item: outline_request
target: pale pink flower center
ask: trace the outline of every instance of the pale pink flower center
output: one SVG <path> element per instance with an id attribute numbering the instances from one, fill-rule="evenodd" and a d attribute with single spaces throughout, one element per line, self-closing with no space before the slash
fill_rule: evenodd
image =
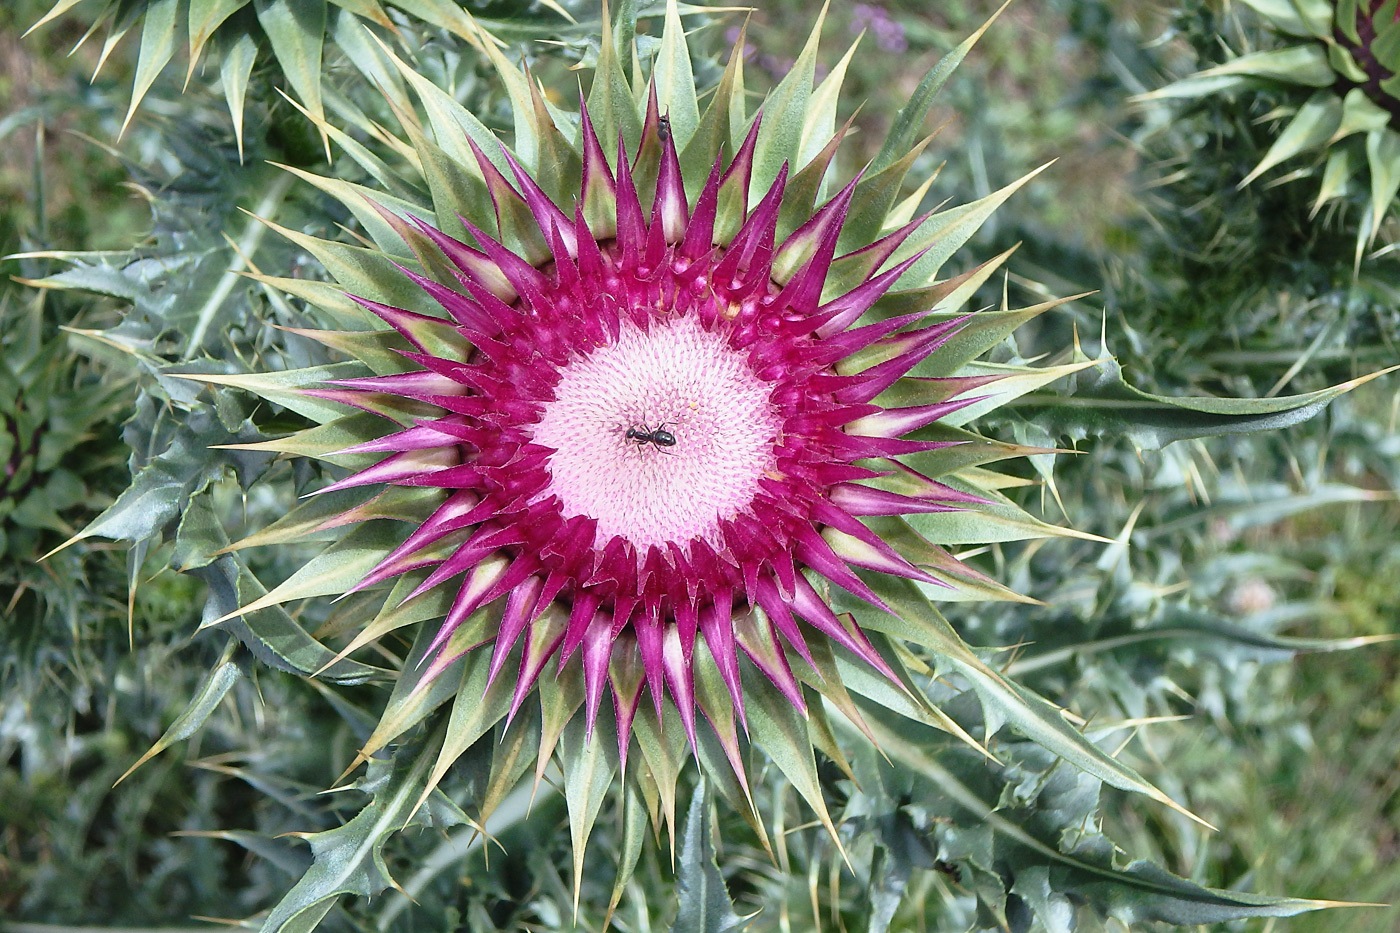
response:
<path id="1" fill-rule="evenodd" d="M 719 522 L 742 514 L 758 491 L 759 478 L 774 465 L 774 447 L 779 420 L 770 402 L 772 384 L 759 379 L 748 365 L 745 354 L 731 348 L 723 335 L 705 330 L 694 316 L 686 316 L 641 328 L 624 317 L 617 341 L 570 360 L 560 371 L 560 379 L 533 432 L 533 442 L 555 450 L 547 462 L 552 481 L 539 497 L 559 496 L 565 518 L 583 515 L 597 520 L 595 547 L 601 548 L 616 535 L 632 543 L 641 559 L 651 545 L 666 553 L 667 542 L 682 546 L 696 537 L 720 544 Z M 647 434 L 662 429 L 675 439 L 674 447 L 626 437 L 630 428 Z"/>

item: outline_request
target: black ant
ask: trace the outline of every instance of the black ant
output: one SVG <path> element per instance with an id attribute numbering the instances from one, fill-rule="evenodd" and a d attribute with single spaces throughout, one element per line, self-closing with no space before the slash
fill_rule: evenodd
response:
<path id="1" fill-rule="evenodd" d="M 625 434 L 625 440 L 635 440 L 639 446 L 650 443 L 659 449 L 674 447 L 677 441 L 673 433 L 665 430 L 666 424 L 675 424 L 671 422 L 663 422 L 655 429 L 650 429 L 644 424 L 639 428 L 635 426 L 629 427 Z"/>

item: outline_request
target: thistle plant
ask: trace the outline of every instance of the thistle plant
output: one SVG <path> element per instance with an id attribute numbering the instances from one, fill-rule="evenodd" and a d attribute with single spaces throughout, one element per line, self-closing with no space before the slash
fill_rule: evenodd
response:
<path id="1" fill-rule="evenodd" d="M 578 708 L 590 744 L 608 693 L 617 754 L 592 751 L 593 767 L 624 770 L 634 740 L 647 764 L 631 773 L 669 826 L 679 740 L 762 833 L 749 799 L 748 741 L 767 751 L 834 834 L 816 779 L 813 746 L 826 743 L 825 702 L 865 727 L 848 689 L 897 690 L 914 718 L 961 731 L 918 693 L 894 636 L 938 653 L 984 688 L 988 698 L 1119 783 L 1166 799 L 1018 693 L 959 640 L 929 598 L 1016 597 L 953 556 L 945 546 L 1070 532 L 1037 522 L 997 490 L 1006 483 L 984 465 L 1034 450 L 994 443 L 964 429 L 970 419 L 1086 363 L 1038 369 L 972 362 L 1017 326 L 1060 302 L 968 315 L 957 310 L 1007 257 L 942 281 L 941 264 L 1023 180 L 971 206 L 919 217 L 900 187 L 924 144 L 909 144 L 942 72 L 934 73 L 871 167 L 828 195 L 828 174 L 843 133 L 833 126 L 843 66 L 813 90 L 817 29 L 788 76 L 750 117 L 737 53 L 702 116 L 676 7 L 670 7 L 652 77 L 633 83 L 622 70 L 614 36 L 605 35 L 593 89 L 574 120 L 553 113 L 527 75 L 492 54 L 503 81 L 520 97 L 511 149 L 385 50 L 439 131 L 430 143 L 400 105 L 408 148 L 420 162 L 430 200 L 416 203 L 299 171 L 361 218 L 375 246 L 356 249 L 282 230 L 326 265 L 341 287 L 273 279 L 333 326 L 303 333 L 352 357 L 350 362 L 270 375 L 191 375 L 193 379 L 245 389 L 313 420 L 312 428 L 240 449 L 316 458 L 351 471 L 237 547 L 289 541 L 308 532 L 359 526 L 287 581 L 226 614 L 245 618 L 300 598 L 381 590 L 330 665 L 404 625 L 439 616 L 402 670 L 402 690 L 361 754 L 371 756 L 456 691 L 456 710 L 428 787 L 488 729 L 509 729 L 538 681 L 545 732 L 538 756 L 540 770 Z M 571 813 L 580 862 L 590 816 Z M 385 535 L 378 518 L 406 524 L 406 536 Z"/>
<path id="2" fill-rule="evenodd" d="M 1376 239 L 1395 206 L 1400 187 L 1400 9 L 1391 0 L 1302 0 L 1286 3 L 1243 0 L 1265 24 L 1268 47 L 1238 55 L 1152 93 L 1147 98 L 1199 98 L 1207 95 L 1270 91 L 1282 93 L 1282 104 L 1268 115 L 1282 121 L 1276 140 L 1240 184 L 1242 188 L 1290 161 L 1295 167 L 1275 179 L 1275 184 L 1305 177 L 1319 179 L 1311 213 L 1315 216 L 1324 206 L 1352 201 L 1361 205 L 1356 244 L 1357 262 Z"/>
<path id="3" fill-rule="evenodd" d="M 681 837 L 682 891 L 675 929 L 734 928 L 710 841 L 709 787 L 745 822 L 763 855 L 786 866 L 801 842 L 781 821 L 783 787 L 794 788 L 823 830 L 810 864 L 871 866 L 872 929 L 890 923 L 912 864 L 891 840 L 916 835 L 933 871 L 936 851 L 967 865 L 979 924 L 1006 928 L 1019 910 L 1051 924 L 1074 904 L 1128 921 L 1202 922 L 1312 910 L 1323 902 L 1207 890 L 1148 865 L 1119 866 L 1096 821 L 1100 782 L 1190 815 L 1056 708 L 1000 671 L 993 650 L 969 646 L 938 609 L 940 602 L 1029 602 L 956 552 L 1034 538 L 1103 539 L 1036 519 L 1017 500 L 1032 468 L 1047 476 L 1054 437 L 1116 431 L 1144 444 L 1292 423 L 1348 388 L 1259 402 L 1166 399 L 1130 390 L 1109 358 L 1088 358 L 1076 343 L 1041 366 L 1022 358 L 1012 332 L 1070 299 L 980 307 L 1011 253 L 966 267 L 956 254 L 1030 175 L 970 204 L 920 213 L 929 178 L 921 130 L 933 97 L 978 38 L 975 34 L 930 70 L 867 167 L 847 175 L 840 167 L 842 82 L 856 45 L 818 81 L 819 18 L 789 73 L 755 103 L 745 81 L 742 32 L 713 90 L 701 92 L 679 4 L 670 0 L 657 38 L 638 39 L 633 9 L 597 37 L 593 77 L 576 110 L 480 34 L 478 45 L 511 101 L 513 133 L 499 133 L 387 44 L 362 43 L 351 56 L 375 96 L 306 116 L 339 155 L 326 174 L 287 170 L 334 202 L 354 243 L 319 237 L 283 216 L 264 221 L 327 273 L 279 275 L 240 255 L 284 329 L 257 335 L 256 352 L 203 356 L 217 304 L 176 360 L 133 349 L 184 422 L 110 510 L 79 535 L 172 543 L 170 564 L 211 584 L 200 630 L 234 635 L 200 694 L 145 758 L 191 734 L 250 666 L 236 642 L 273 667 L 339 687 L 386 683 L 391 695 L 348 772 L 372 801 L 341 827 L 311 834 L 312 864 L 262 922 L 265 930 L 313 928 L 343 894 L 376 895 L 394 884 L 384 849 L 405 825 L 488 827 L 508 797 L 559 786 L 567 809 L 575 915 L 601 813 L 618 816 L 617 867 L 602 925 L 634 885 L 649 818 L 658 839 Z M 278 519 L 231 542 L 213 490 L 221 470 L 257 515 L 275 501 Z M 1061 411 L 1035 391 L 1067 378 L 1085 408 Z M 1020 444 L 988 438 L 970 426 L 990 415 L 1017 424 Z M 258 577 L 311 545 L 320 549 L 270 588 Z M 336 706 L 355 729 L 360 709 L 343 695 Z"/>

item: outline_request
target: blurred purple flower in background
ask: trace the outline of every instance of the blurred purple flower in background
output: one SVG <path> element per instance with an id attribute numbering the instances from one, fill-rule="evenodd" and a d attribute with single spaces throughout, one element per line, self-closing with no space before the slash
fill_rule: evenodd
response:
<path id="1" fill-rule="evenodd" d="M 858 33 L 865 29 L 871 32 L 880 48 L 888 52 L 897 53 L 906 51 L 908 47 L 904 26 L 890 18 L 888 11 L 882 7 L 873 4 L 859 3 L 854 7 L 850 29 L 852 33 Z"/>
<path id="2" fill-rule="evenodd" d="M 755 45 L 751 43 L 746 43 L 742 53 L 744 61 L 753 61 L 773 78 L 780 79 L 792 68 L 795 62 L 793 58 L 773 55 L 765 53 L 759 54 Z M 736 26 L 728 29 L 725 34 L 727 42 L 732 45 L 738 41 L 741 31 L 740 27 Z"/>

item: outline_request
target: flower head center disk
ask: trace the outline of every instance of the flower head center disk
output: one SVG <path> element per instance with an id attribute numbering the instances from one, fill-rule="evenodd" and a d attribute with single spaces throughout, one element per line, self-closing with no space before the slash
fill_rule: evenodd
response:
<path id="1" fill-rule="evenodd" d="M 724 323 L 707 330 L 697 314 L 665 309 L 640 326 L 629 316 L 622 317 L 614 341 L 573 358 L 560 369 L 553 400 L 546 402 L 532 436 L 535 443 L 554 450 L 547 463 L 551 481 L 542 494 L 558 496 L 565 519 L 580 515 L 596 520 L 595 547 L 602 548 L 615 536 L 624 539 L 642 556 L 653 546 L 665 553 L 668 543 L 683 548 L 695 538 L 721 548 L 721 523 L 745 513 L 759 489 L 759 480 L 774 465 L 778 420 L 770 401 L 773 386 L 753 373 L 747 354 L 730 346 Z"/>

